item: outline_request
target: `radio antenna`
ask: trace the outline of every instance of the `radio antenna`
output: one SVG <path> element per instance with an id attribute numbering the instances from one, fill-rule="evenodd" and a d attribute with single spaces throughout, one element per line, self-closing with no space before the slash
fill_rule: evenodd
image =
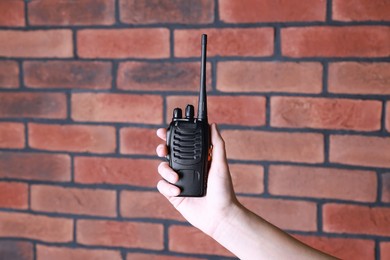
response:
<path id="1" fill-rule="evenodd" d="M 206 34 L 202 34 L 201 45 L 201 61 L 200 82 L 200 88 L 198 104 L 198 119 L 201 120 L 206 120 L 207 122 L 207 100 L 206 91 L 207 93 L 206 86 L 206 61 L 207 57 L 206 53 L 207 49 L 207 36 Z"/>

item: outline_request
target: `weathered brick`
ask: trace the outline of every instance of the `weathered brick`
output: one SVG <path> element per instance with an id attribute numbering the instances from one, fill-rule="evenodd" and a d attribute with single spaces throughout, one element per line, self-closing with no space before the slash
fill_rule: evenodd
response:
<path id="1" fill-rule="evenodd" d="M 139 154 L 156 155 L 156 148 L 159 143 L 162 143 L 161 139 L 156 136 L 156 130 L 154 129 L 136 128 L 133 127 L 129 128 L 120 128 L 120 152 L 124 154 Z"/>
<path id="2" fill-rule="evenodd" d="M 382 174 L 382 195 L 381 199 L 383 202 L 390 203 L 390 172 Z"/>
<path id="3" fill-rule="evenodd" d="M 0 61 L 0 89 L 3 88 L 18 88 L 20 84 L 19 81 L 19 68 L 17 62 L 13 61 Z"/>
<path id="4" fill-rule="evenodd" d="M 85 152 L 96 153 L 114 153 L 116 146 L 116 136 L 114 127 L 108 126 L 71 125 L 38 124 L 32 123 L 28 124 L 29 144 L 31 148 L 55 151 Z"/>
<path id="5" fill-rule="evenodd" d="M 282 29 L 281 33 L 282 45 L 282 55 L 292 57 L 388 57 L 390 54 L 390 45 L 388 44 L 390 40 L 390 28 L 385 26 L 361 26 L 339 27 L 317 26 L 311 27 L 294 27 Z"/>
<path id="6" fill-rule="evenodd" d="M 271 56 L 273 53 L 273 45 L 274 37 L 272 28 L 242 28 L 238 29 L 234 28 L 226 28 L 224 29 L 202 29 L 180 30 L 174 30 L 174 43 L 175 49 L 173 54 L 177 57 L 196 57 L 200 56 L 200 35 L 204 33 L 208 35 L 208 45 L 207 56 Z"/>
<path id="7" fill-rule="evenodd" d="M 255 165 L 235 164 L 230 164 L 229 166 L 233 184 L 234 189 L 236 193 L 246 193 L 259 194 L 263 193 L 264 189 L 264 170 L 262 166 Z"/>
<path id="8" fill-rule="evenodd" d="M 323 162 L 324 159 L 323 138 L 322 134 L 304 133 L 285 133 L 275 132 L 255 131 L 247 130 L 243 131 L 235 130 L 226 130 L 221 133 L 225 140 L 228 158 L 242 160 L 255 160 L 299 162 L 316 163 Z"/>
<path id="9" fill-rule="evenodd" d="M 130 24 L 142 24 L 165 23 L 194 24 L 207 24 L 213 22 L 214 18 L 214 0 L 191 0 L 187 1 L 173 0 L 148 0 L 144 1 L 130 0 L 120 0 L 119 5 L 120 11 L 120 18 L 122 22 Z"/>
<path id="10" fill-rule="evenodd" d="M 25 146 L 25 137 L 24 133 L 25 129 L 23 124 L 19 123 L 4 122 L 0 122 L 0 148 L 24 148 Z"/>
<path id="11" fill-rule="evenodd" d="M 22 0 L 2 0 L 0 3 L 0 26 L 25 26 L 25 18 L 24 5 L 24 1 Z"/>
<path id="12" fill-rule="evenodd" d="M 375 172 L 351 170 L 346 170 L 331 168 L 308 167 L 294 166 L 280 166 L 272 165 L 269 170 L 269 178 L 268 182 L 269 188 L 269 192 L 274 195 L 280 195 L 306 197 L 347 200 L 367 202 L 375 202 L 377 194 L 377 180 Z"/>
<path id="13" fill-rule="evenodd" d="M 66 98 L 65 94 L 57 93 L 39 93 L 19 92 L 21 93 L 13 92 L 9 92 L 5 93 L 0 93 L 0 118 L 39 118 L 62 119 L 66 117 L 67 111 Z"/>
<path id="14" fill-rule="evenodd" d="M 0 182 L 0 207 L 8 208 L 23 209 L 27 209 L 28 205 L 28 185 L 24 183 L 12 182 Z"/>
<path id="15" fill-rule="evenodd" d="M 78 55 L 83 58 L 154 58 L 165 58 L 169 57 L 169 33 L 168 29 L 162 28 L 148 28 L 146 29 L 140 28 L 134 29 L 87 29 L 78 31 L 77 38 L 77 45 Z"/>
<path id="16" fill-rule="evenodd" d="M 18 241 L 8 240 L 3 240 L 1 241 L 0 242 L 0 259 L 9 260 L 7 259 L 18 260 L 33 260 L 34 258 L 33 248 L 33 244 L 29 242 Z"/>
<path id="17" fill-rule="evenodd" d="M 382 102 L 378 101 L 349 99 L 333 98 L 317 98 L 295 97 L 271 97 L 271 126 L 277 127 L 300 128 L 313 128 L 336 129 L 363 131 L 373 131 L 381 129 Z"/>
<path id="18" fill-rule="evenodd" d="M 41 245 L 37 245 L 37 260 L 50 260 L 54 259 L 59 260 L 70 260 L 68 259 L 77 260 L 83 260 L 87 259 L 100 260 L 108 260 L 106 259 L 115 260 L 122 260 L 122 258 L 119 251 L 110 250 L 92 249 L 73 248 L 61 247 L 57 247 Z"/>
<path id="19" fill-rule="evenodd" d="M 78 121 L 118 122 L 146 123 L 149 124 L 158 124 L 162 123 L 162 111 L 163 101 L 161 96 L 155 95 L 132 95 L 128 94 L 94 93 L 76 93 L 72 95 L 71 105 L 72 107 L 72 119 Z"/>
<path id="20" fill-rule="evenodd" d="M 390 257 L 390 242 L 381 242 L 380 245 L 380 259 L 389 259 Z"/>
<path id="21" fill-rule="evenodd" d="M 246 23 L 269 22 L 287 22 L 310 21 L 325 21 L 326 5 L 326 0 L 317 0 L 313 1 L 309 0 L 276 1 L 270 0 L 243 0 L 239 1 L 233 0 L 219 0 L 219 16 L 222 21 L 230 23 Z"/>
<path id="22" fill-rule="evenodd" d="M 9 39 L 5 41 L 0 41 L 0 57 L 20 57 L 43 58 L 55 57 L 60 58 L 72 57 L 73 53 L 72 32 L 69 30 L 36 30 L 26 31 L 4 30 L 0 30 L 0 39 Z"/>
<path id="23" fill-rule="evenodd" d="M 340 21 L 377 21 L 375 20 L 384 21 L 390 21 L 390 2 L 385 0 L 385 1 L 356 0 L 353 1 L 335 0 L 332 3 L 332 19 Z"/>
<path id="24" fill-rule="evenodd" d="M 66 88 L 89 89 L 107 89 L 111 88 L 111 72 L 112 68 L 111 63 L 105 62 L 68 61 L 47 61 L 43 62 L 35 61 L 26 61 L 24 64 L 24 82 L 27 87 L 36 88 Z"/>
<path id="25" fill-rule="evenodd" d="M 38 1 L 32 1 L 28 2 L 28 7 L 29 23 L 32 25 L 110 25 L 115 23 L 115 0 L 93 0 L 73 1 L 53 0 L 42 0 Z"/>
<path id="26" fill-rule="evenodd" d="M 292 62 L 264 62 L 242 61 L 230 61 L 226 62 L 218 62 L 217 67 L 217 89 L 226 92 L 267 92 L 320 93 L 322 90 L 322 68 L 321 64 L 312 62 L 302 62 L 298 63 Z"/>
<path id="27" fill-rule="evenodd" d="M 124 62 L 119 64 L 117 84 L 119 89 L 127 90 L 160 91 L 199 91 L 200 79 L 200 63 L 194 62 Z M 211 64 L 206 64 L 206 86 L 211 90 Z"/>

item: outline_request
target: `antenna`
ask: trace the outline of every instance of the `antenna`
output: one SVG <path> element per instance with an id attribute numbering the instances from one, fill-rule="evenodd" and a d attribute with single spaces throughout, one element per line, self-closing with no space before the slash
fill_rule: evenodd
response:
<path id="1" fill-rule="evenodd" d="M 198 119 L 201 120 L 205 120 L 207 123 L 207 110 L 206 81 L 206 60 L 207 40 L 207 36 L 206 34 L 202 34 L 201 45 L 202 48 L 201 53 L 201 61 L 200 82 L 200 88 L 198 104 Z"/>

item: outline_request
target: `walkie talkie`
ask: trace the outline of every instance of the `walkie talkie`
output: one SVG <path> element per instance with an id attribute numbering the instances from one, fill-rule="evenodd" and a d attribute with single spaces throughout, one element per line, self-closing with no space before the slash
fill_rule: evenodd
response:
<path id="1" fill-rule="evenodd" d="M 182 117 L 182 110 L 179 108 L 174 108 L 172 121 L 167 130 L 167 146 L 169 152 L 167 156 L 170 167 L 178 173 L 180 179 L 174 184 L 181 189 L 180 197 L 201 197 L 206 194 L 207 178 L 210 158 L 209 155 L 211 143 L 210 129 L 207 117 L 206 77 L 206 61 L 207 35 L 203 34 L 201 41 L 201 61 L 200 84 L 200 88 L 198 106 L 198 116 L 194 119 L 194 106 L 188 104 L 185 110 L 185 118 Z"/>

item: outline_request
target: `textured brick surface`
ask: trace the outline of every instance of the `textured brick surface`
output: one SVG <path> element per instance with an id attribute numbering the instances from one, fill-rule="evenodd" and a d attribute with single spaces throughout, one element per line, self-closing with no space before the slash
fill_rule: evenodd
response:
<path id="1" fill-rule="evenodd" d="M 28 196 L 29 198 L 28 191 L 28 187 L 25 183 L 11 182 L 0 182 L 0 208 L 4 208 L 27 209 L 28 205 Z"/>
<path id="2" fill-rule="evenodd" d="M 124 154 L 141 154 L 156 155 L 156 148 L 158 144 L 163 143 L 161 139 L 157 137 L 155 129 L 135 128 L 122 128 L 120 131 L 120 139 L 121 141 L 120 152 Z"/>
<path id="3" fill-rule="evenodd" d="M 0 148 L 23 148 L 25 145 L 25 138 L 24 134 L 25 128 L 23 124 L 19 123 L 12 123 L 2 122 L 4 123 L 0 123 Z"/>
<path id="4" fill-rule="evenodd" d="M 382 196 L 381 201 L 389 203 L 390 201 L 390 172 L 382 175 Z"/>
<path id="5" fill-rule="evenodd" d="M 0 258 L 2 259 L 23 260 L 33 260 L 34 258 L 33 248 L 33 244 L 28 242 L 15 241 L 9 240 L 4 240 L 0 241 Z"/>
<path id="6" fill-rule="evenodd" d="M 18 79 L 19 73 L 19 68 L 17 62 L 11 61 L 0 61 L 0 89 L 5 88 L 15 88 L 19 87 L 19 77 Z"/>
<path id="7" fill-rule="evenodd" d="M 78 249 L 63 247 L 56 247 L 41 245 L 37 245 L 37 259 L 42 260 L 50 260 L 54 259 L 61 260 L 66 260 L 70 259 L 75 260 L 82 260 L 86 259 L 103 260 L 109 259 L 116 260 L 120 260 L 122 259 L 119 251 L 111 250 L 82 249 Z"/>
<path id="8" fill-rule="evenodd" d="M 390 14 L 390 2 L 385 0 L 385 1 L 356 0 L 353 1 L 335 0 L 332 4 L 332 16 L 334 20 L 345 21 L 389 21 L 390 19 L 389 12 Z"/>
<path id="9" fill-rule="evenodd" d="M 24 1 L 22 0 L 4 0 L 0 2 L 0 26 L 14 27 L 19 26 L 24 26 L 25 24 L 25 16 Z"/>

